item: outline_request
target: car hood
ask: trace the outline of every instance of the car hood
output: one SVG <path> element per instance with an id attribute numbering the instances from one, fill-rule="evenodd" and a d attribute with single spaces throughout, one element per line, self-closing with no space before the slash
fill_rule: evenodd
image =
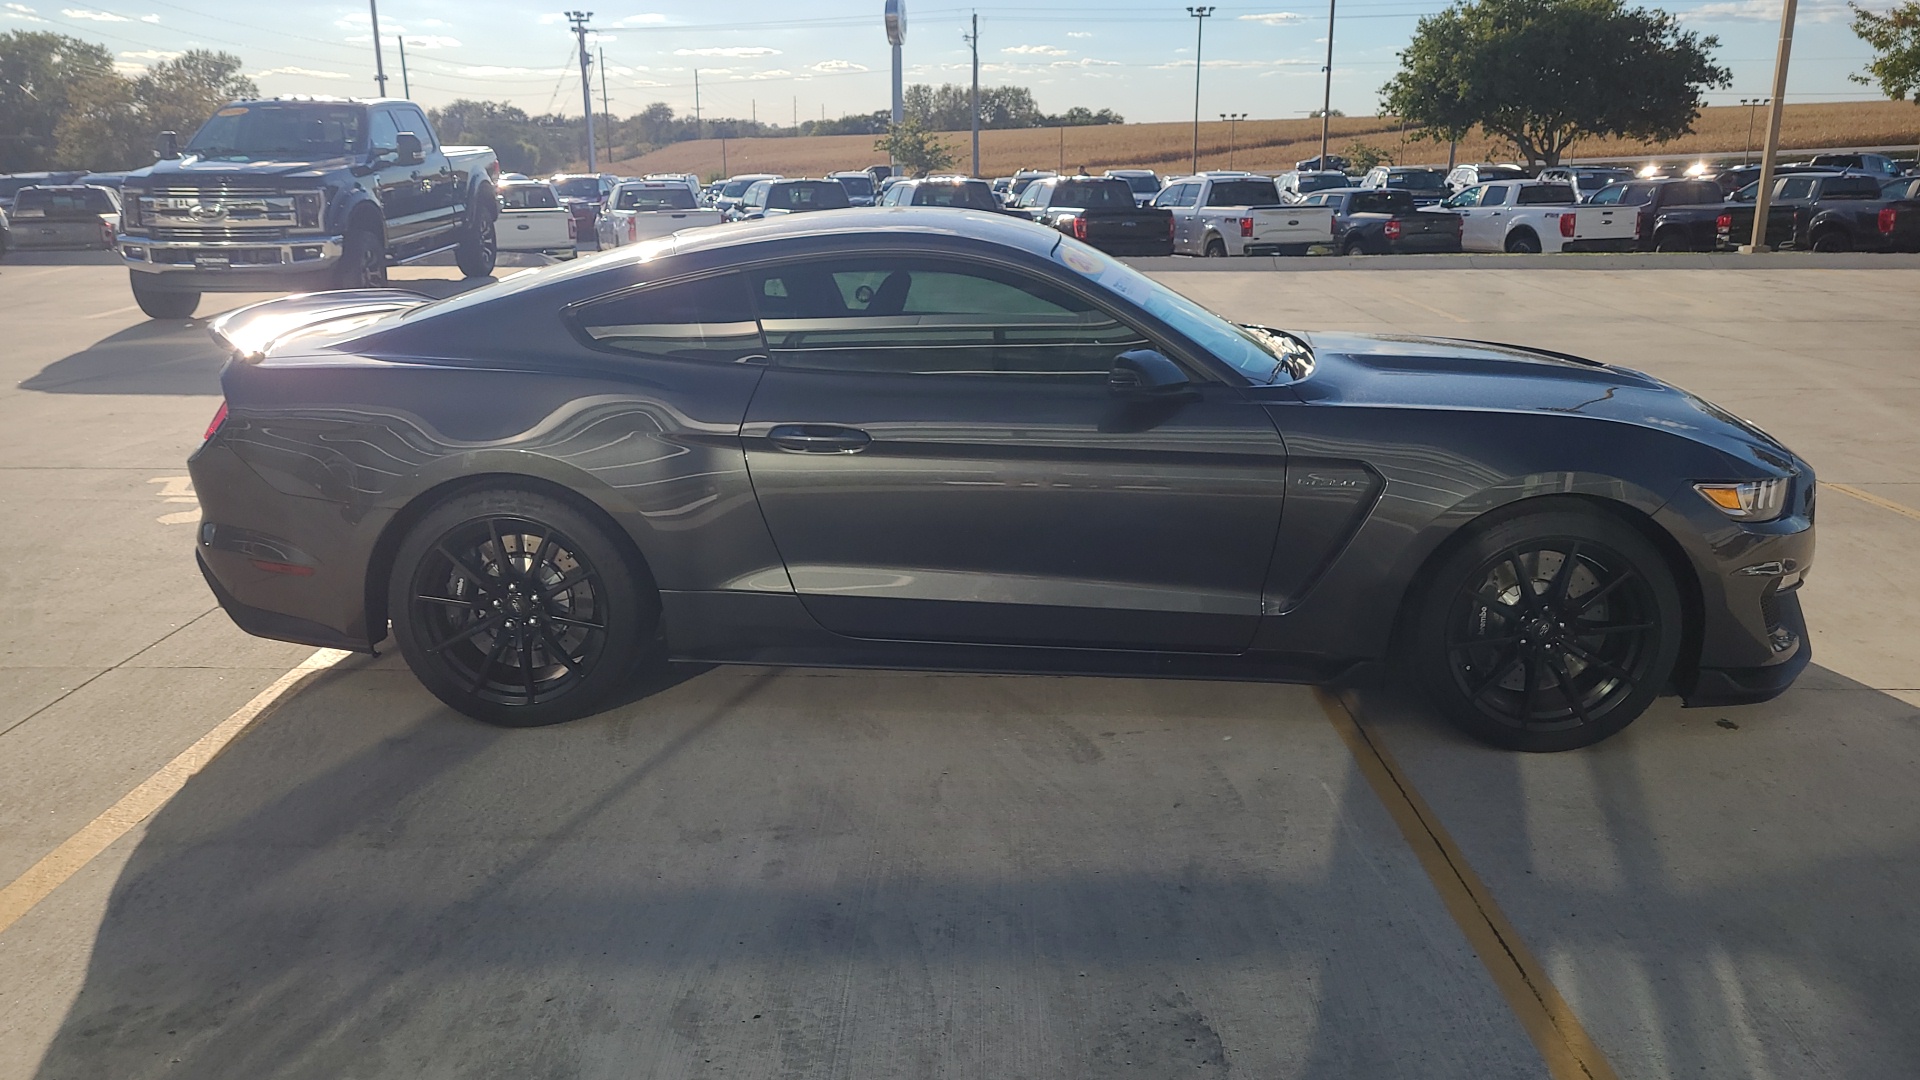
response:
<path id="1" fill-rule="evenodd" d="M 324 179 L 332 171 L 349 167 L 354 159 L 342 156 L 318 161 L 265 161 L 242 162 L 200 159 L 189 157 L 158 163 L 149 170 L 146 177 L 151 182 L 161 182 L 174 178 L 190 178 L 197 181 L 213 179 L 229 179 L 241 182 L 254 182 L 271 178 Z"/>
<path id="2" fill-rule="evenodd" d="M 1314 368 L 1292 388 L 1304 400 L 1363 406 L 1469 410 L 1577 416 L 1654 429 L 1707 444 L 1769 470 L 1804 468 L 1804 463 L 1776 439 L 1758 427 L 1697 396 L 1638 371 L 1565 354 L 1493 342 L 1411 336 L 1318 332 L 1295 333 L 1314 351 Z"/>

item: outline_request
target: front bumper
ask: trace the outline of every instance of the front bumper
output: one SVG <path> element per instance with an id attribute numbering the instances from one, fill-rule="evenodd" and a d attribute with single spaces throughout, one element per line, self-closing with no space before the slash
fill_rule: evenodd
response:
<path id="1" fill-rule="evenodd" d="M 341 258 L 345 237 L 321 236 L 266 240 L 167 240 L 122 234 L 115 239 L 124 264 L 132 271 L 148 275 L 147 286 L 161 290 L 196 291 L 202 292 L 276 290 L 308 278 L 328 275 Z"/>

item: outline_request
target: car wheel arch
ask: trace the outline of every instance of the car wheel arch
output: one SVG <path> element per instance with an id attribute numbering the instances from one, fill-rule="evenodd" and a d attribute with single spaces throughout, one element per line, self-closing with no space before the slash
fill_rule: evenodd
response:
<path id="1" fill-rule="evenodd" d="M 358 229 L 370 229 L 377 235 L 383 248 L 386 244 L 385 219 L 379 207 L 370 200 L 361 200 L 349 209 L 343 234 L 352 232 Z"/>
<path id="2" fill-rule="evenodd" d="M 1404 585 L 1392 618 L 1390 653 L 1395 656 L 1407 656 L 1408 636 L 1432 577 L 1431 571 L 1478 534 L 1512 518 L 1557 510 L 1576 509 L 1601 512 L 1633 528 L 1658 551 L 1673 576 L 1681 598 L 1683 620 L 1681 646 L 1671 681 L 1677 687 L 1689 685 L 1698 667 L 1705 622 L 1703 589 L 1697 569 L 1677 539 L 1648 511 L 1625 500 L 1590 493 L 1556 492 L 1547 494 L 1519 496 L 1479 510 L 1478 514 L 1450 528 L 1437 542 L 1417 546 L 1414 565 L 1398 578 Z"/>
<path id="3" fill-rule="evenodd" d="M 408 499 L 382 527 L 372 547 L 364 578 L 364 605 L 369 644 L 377 644 L 386 638 L 389 616 L 387 586 L 400 545 L 416 524 L 439 505 L 470 492 L 495 489 L 515 489 L 538 493 L 568 503 L 614 537 L 636 577 L 658 597 L 659 587 L 652 570 L 652 564 L 629 529 L 620 524 L 620 506 L 609 506 L 582 488 L 527 472 L 491 471 L 453 477 L 428 486 Z"/>

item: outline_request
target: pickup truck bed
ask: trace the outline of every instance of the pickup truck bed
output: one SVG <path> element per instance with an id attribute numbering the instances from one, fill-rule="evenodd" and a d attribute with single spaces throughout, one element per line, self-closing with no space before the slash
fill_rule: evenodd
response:
<path id="1" fill-rule="evenodd" d="M 550 186 L 540 181 L 505 182 L 500 186 L 501 212 L 497 229 L 500 250 L 535 253 L 563 260 L 577 257 L 577 228 L 572 213 L 559 203 Z"/>

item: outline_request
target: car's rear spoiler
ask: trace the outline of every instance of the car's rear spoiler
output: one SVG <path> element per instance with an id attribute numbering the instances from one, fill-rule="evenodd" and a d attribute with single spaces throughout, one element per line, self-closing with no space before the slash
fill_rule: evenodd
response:
<path id="1" fill-rule="evenodd" d="M 366 289 L 294 295 L 243 307 L 217 317 L 207 328 L 214 339 L 241 360 L 257 361 L 265 357 L 275 344 L 290 337 L 340 320 L 375 318 L 424 304 L 434 298 L 416 292 L 394 289 Z"/>

